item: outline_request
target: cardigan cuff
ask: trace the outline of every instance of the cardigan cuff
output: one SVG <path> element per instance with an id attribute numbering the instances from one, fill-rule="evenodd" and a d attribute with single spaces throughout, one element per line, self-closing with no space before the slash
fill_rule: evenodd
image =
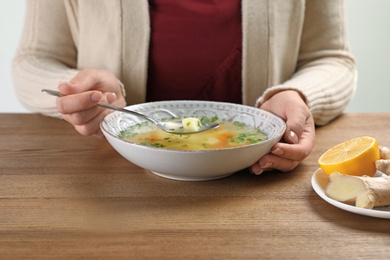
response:
<path id="1" fill-rule="evenodd" d="M 276 94 L 280 93 L 280 92 L 288 90 L 292 90 L 298 92 L 306 104 L 308 104 L 306 96 L 303 94 L 301 90 L 297 88 L 289 87 L 283 85 L 279 85 L 270 88 L 266 90 L 262 96 L 258 98 L 255 105 L 256 107 L 260 107 L 263 103 L 270 99 L 270 98 Z"/>

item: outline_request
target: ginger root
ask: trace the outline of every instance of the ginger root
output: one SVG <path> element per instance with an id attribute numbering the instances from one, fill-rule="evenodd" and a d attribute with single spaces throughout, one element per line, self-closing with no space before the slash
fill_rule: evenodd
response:
<path id="1" fill-rule="evenodd" d="M 385 146 L 380 146 L 379 149 L 380 155 L 380 159 L 390 159 L 390 148 L 389 148 Z"/>
<path id="2" fill-rule="evenodd" d="M 390 175 L 390 148 L 389 148 L 385 146 L 380 146 L 379 148 L 380 156 L 380 160 L 375 161 L 376 169 L 386 174 L 386 175 Z"/>
<path id="3" fill-rule="evenodd" d="M 330 181 L 325 190 L 326 195 L 330 198 L 342 202 L 353 204 L 357 207 L 371 209 L 375 207 L 386 206 L 390 206 L 390 176 L 377 177 L 344 175 L 334 171 L 329 177 Z"/>
<path id="4" fill-rule="evenodd" d="M 375 161 L 376 169 L 387 175 L 390 175 L 390 159 L 382 159 Z"/>

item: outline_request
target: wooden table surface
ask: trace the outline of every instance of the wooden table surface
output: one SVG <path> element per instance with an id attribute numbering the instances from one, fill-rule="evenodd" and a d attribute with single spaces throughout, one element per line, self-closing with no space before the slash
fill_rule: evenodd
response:
<path id="1" fill-rule="evenodd" d="M 310 156 L 295 170 L 285 174 L 270 172 L 256 177 L 244 170 L 224 179 L 202 182 L 181 182 L 162 178 L 134 165 L 123 158 L 103 139 L 80 136 L 64 121 L 33 114 L 0 114 L 0 259 L 43 258 L 76 259 L 80 258 L 173 259 L 262 259 L 270 258 L 285 259 L 390 259 L 390 220 L 359 215 L 341 210 L 325 202 L 313 190 L 309 181 L 317 167 L 317 160 L 322 153 L 332 146 L 351 138 L 364 135 L 376 137 L 380 145 L 390 145 L 390 114 L 346 114 L 324 127 L 318 128 L 315 147 Z"/>

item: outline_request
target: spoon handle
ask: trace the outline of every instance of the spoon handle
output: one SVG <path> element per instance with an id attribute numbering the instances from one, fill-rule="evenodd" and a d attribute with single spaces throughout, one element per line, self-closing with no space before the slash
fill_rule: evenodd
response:
<path id="1" fill-rule="evenodd" d="M 146 119 L 154 123 L 158 124 L 159 122 L 150 117 L 147 116 L 143 114 L 139 113 L 135 111 L 127 110 L 126 109 L 111 105 L 106 103 L 100 102 L 97 104 L 102 107 L 118 111 L 125 113 L 131 114 L 134 115 L 145 118 Z"/>
<path id="2" fill-rule="evenodd" d="M 41 92 L 54 96 L 61 97 L 64 96 L 58 91 L 47 89 L 42 89 Z"/>
<path id="3" fill-rule="evenodd" d="M 142 114 L 135 111 L 126 110 L 126 109 L 111 105 L 106 103 L 100 102 L 97 104 L 102 107 L 118 111 L 122 112 L 127 113 L 141 117 L 142 117 L 154 123 L 158 124 L 159 123 L 155 120 L 154 119 Z M 53 96 L 62 97 L 63 95 L 58 91 L 47 89 L 41 89 L 42 92 Z"/>

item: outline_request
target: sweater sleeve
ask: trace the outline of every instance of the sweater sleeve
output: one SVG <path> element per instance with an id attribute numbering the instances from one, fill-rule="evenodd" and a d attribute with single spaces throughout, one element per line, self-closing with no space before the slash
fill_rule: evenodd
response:
<path id="1" fill-rule="evenodd" d="M 12 68 L 12 75 L 17 96 L 22 104 L 31 111 L 41 113 L 50 116 L 58 117 L 60 116 L 56 109 L 55 98 L 42 94 L 41 89 L 46 88 L 55 90 L 60 82 L 70 80 L 78 71 L 74 69 L 76 66 L 76 49 L 68 24 L 64 5 L 63 1 L 41 0 L 27 0 L 25 23 L 20 43 L 14 58 Z"/>
<path id="2" fill-rule="evenodd" d="M 322 125 L 326 124 L 343 112 L 351 99 L 355 91 L 357 74 L 355 62 L 350 52 L 345 28 L 344 3 L 342 0 L 327 1 L 317 0 L 306 1 L 305 17 L 301 39 L 301 45 L 299 51 L 298 62 L 296 71 L 291 78 L 279 85 L 273 86 L 266 90 L 257 103 L 258 106 L 278 92 L 288 89 L 298 90 L 303 96 L 307 104 L 313 115 L 316 125 Z"/>

